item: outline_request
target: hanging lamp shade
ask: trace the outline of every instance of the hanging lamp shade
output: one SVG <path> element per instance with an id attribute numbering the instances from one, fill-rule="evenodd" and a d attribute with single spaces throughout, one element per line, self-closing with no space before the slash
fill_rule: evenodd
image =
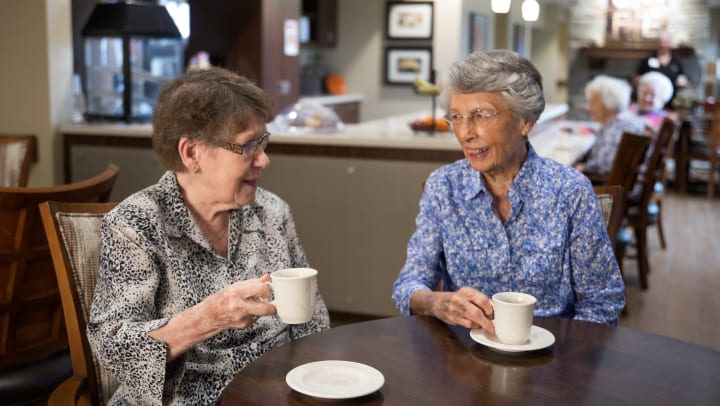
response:
<path id="1" fill-rule="evenodd" d="M 522 16 L 525 21 L 537 21 L 539 17 L 540 8 L 537 0 L 524 0 L 522 7 Z"/>
<path id="2" fill-rule="evenodd" d="M 491 8 L 493 12 L 498 13 L 504 14 L 509 12 L 511 4 L 511 0 L 492 0 L 491 3 Z"/>

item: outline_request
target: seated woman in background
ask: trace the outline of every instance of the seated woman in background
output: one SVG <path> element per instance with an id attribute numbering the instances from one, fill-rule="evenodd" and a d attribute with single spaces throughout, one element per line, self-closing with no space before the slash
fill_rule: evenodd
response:
<path id="1" fill-rule="evenodd" d="M 545 106 L 540 74 L 530 61 L 509 50 L 473 53 L 450 66 L 448 83 L 443 86 L 440 102 L 448 113 L 447 117 L 466 158 L 432 172 L 425 185 L 416 222 L 416 229 L 408 244 L 406 262 L 393 287 L 393 299 L 401 314 L 431 315 L 447 323 L 494 332 L 492 304 L 489 299 L 495 293 L 509 290 L 529 293 L 537 298 L 535 316 L 560 316 L 602 323 L 616 323 L 624 304 L 624 284 L 606 230 L 598 202 L 590 181 L 576 170 L 539 156 L 526 138 Z M 443 291 L 434 291 L 439 282 Z"/>
<path id="2" fill-rule="evenodd" d="M 656 131 L 658 130 L 667 114 L 663 108 L 670 99 L 673 93 L 673 85 L 669 78 L 663 74 L 658 72 L 653 71 L 644 74 L 640 77 L 637 88 L 637 103 L 630 106 L 630 111 L 635 113 L 644 120 L 646 124 Z"/>
<path id="3" fill-rule="evenodd" d="M 606 176 L 610 172 L 623 132 L 641 134 L 645 132 L 645 123 L 628 110 L 631 94 L 631 87 L 626 81 L 604 75 L 599 75 L 586 84 L 585 91 L 587 106 L 591 119 L 600 124 L 595 143 L 583 161 L 574 165 L 576 169 L 589 175 Z"/>
<path id="4" fill-rule="evenodd" d="M 213 405 L 223 389 L 242 368 L 267 351 L 290 340 L 329 328 L 329 316 L 319 293 L 313 318 L 305 324 L 288 326 L 275 317 L 275 307 L 264 299 L 270 296 L 267 273 L 282 268 L 308 266 L 287 204 L 273 194 L 256 186 L 262 169 L 268 165 L 266 124 L 271 118 L 271 103 L 263 91 L 247 80 L 224 69 L 214 68 L 192 71 L 163 85 L 153 113 L 153 146 L 162 165 L 168 170 L 157 183 L 128 197 L 105 217 L 102 230 L 101 266 L 88 326 L 88 337 L 93 350 L 103 366 L 121 382 L 109 404 L 170 404 Z"/>

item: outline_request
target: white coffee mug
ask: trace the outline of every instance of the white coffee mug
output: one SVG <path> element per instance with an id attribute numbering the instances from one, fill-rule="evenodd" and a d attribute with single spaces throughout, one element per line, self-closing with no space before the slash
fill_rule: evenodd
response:
<path id="1" fill-rule="evenodd" d="M 311 320 L 313 315 L 315 306 L 317 285 L 316 280 L 317 274 L 317 270 L 310 268 L 288 268 L 275 271 L 270 274 L 271 279 L 268 283 L 273 291 L 274 299 L 271 303 L 275 306 L 279 317 L 282 322 L 288 324 L 300 324 Z"/>
<path id="2" fill-rule="evenodd" d="M 496 336 L 501 343 L 512 345 L 517 345 L 524 344 L 528 341 L 533 321 L 534 306 L 537 300 L 532 295 L 516 292 L 503 292 L 492 295 L 492 302 L 494 310 L 494 318 L 493 322 Z"/>

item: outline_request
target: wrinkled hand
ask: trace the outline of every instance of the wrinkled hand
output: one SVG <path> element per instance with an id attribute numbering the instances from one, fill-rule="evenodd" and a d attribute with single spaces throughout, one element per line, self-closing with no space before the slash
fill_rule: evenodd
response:
<path id="1" fill-rule="evenodd" d="M 271 295 L 271 290 L 267 283 L 271 278 L 266 274 L 262 277 L 238 282 L 226 287 L 220 291 L 206 299 L 208 307 L 208 315 L 215 324 L 217 329 L 246 328 L 252 325 L 259 316 L 276 314 L 275 306 L 265 300 Z"/>
<path id="2" fill-rule="evenodd" d="M 432 292 L 429 299 L 429 310 L 434 316 L 448 324 L 458 325 L 469 328 L 481 328 L 490 333 L 494 333 L 494 326 L 492 322 L 493 314 L 493 307 L 489 298 L 481 292 L 469 287 L 463 287 L 455 292 Z"/>

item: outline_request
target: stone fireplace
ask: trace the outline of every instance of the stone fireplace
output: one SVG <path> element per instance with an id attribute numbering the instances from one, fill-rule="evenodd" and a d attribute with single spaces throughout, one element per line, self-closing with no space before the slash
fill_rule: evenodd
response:
<path id="1" fill-rule="evenodd" d="M 638 1 L 596 0 L 580 0 L 570 7 L 570 16 L 568 28 L 569 44 L 568 102 L 571 110 L 569 116 L 580 119 L 588 118 L 584 109 L 585 101 L 583 91 L 585 84 L 596 75 L 606 74 L 630 81 L 639 62 L 654 50 L 656 40 L 651 36 L 664 29 L 673 36 L 675 56 L 680 60 L 698 98 L 703 96 L 703 68 L 709 43 L 711 18 L 706 0 L 652 0 Z M 631 10 L 626 12 L 614 6 L 628 4 L 639 7 L 635 15 Z M 648 21 L 641 19 L 651 16 Z"/>

